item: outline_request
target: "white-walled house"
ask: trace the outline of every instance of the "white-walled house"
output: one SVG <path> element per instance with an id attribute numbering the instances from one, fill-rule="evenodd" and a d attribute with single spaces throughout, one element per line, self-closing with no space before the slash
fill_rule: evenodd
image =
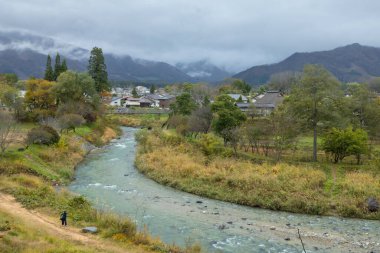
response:
<path id="1" fill-rule="evenodd" d="M 124 98 L 120 97 L 116 97 L 118 98 L 114 98 L 110 101 L 109 105 L 111 106 L 115 106 L 119 107 L 122 106 L 122 99 Z"/>
<path id="2" fill-rule="evenodd" d="M 241 96 L 241 99 L 243 103 L 247 103 L 248 102 L 248 98 L 246 96 L 239 94 L 228 94 L 230 97 L 237 101 L 238 101 Z"/>

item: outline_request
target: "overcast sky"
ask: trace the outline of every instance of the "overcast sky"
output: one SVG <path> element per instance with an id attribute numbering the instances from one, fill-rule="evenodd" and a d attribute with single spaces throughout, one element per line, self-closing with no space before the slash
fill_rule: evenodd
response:
<path id="1" fill-rule="evenodd" d="M 380 1 L 376 0 L 230 0 L 107 0 L 100 1 L 93 0 L 0 0 L 0 29 L 11 29 L 28 31 L 48 36 L 89 49 L 96 45 L 103 48 L 103 51 L 119 54 L 126 54 L 139 58 L 166 61 L 170 63 L 194 61 L 204 59 L 237 72 L 253 65 L 277 62 L 296 52 L 326 50 L 356 42 L 366 45 L 380 47 Z"/>

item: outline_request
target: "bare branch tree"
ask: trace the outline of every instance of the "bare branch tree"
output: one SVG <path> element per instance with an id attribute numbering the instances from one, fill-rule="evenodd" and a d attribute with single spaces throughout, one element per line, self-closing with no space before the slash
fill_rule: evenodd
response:
<path id="1" fill-rule="evenodd" d="M 10 113 L 4 111 L 0 111 L 0 148 L 1 154 L 5 154 L 4 153 L 11 143 L 13 138 L 14 133 L 16 129 L 16 122 L 13 117 Z"/>

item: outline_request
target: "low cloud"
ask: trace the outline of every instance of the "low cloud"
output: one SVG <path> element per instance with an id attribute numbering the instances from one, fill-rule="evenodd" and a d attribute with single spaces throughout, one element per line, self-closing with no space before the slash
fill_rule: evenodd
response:
<path id="1" fill-rule="evenodd" d="M 378 13 L 380 2 L 369 0 L 356 1 L 352 0 L 291 0 L 287 1 L 275 0 L 260 1 L 256 0 L 215 1 L 209 0 L 163 0 L 159 1 L 147 0 L 131 0 L 89 1 L 59 0 L 55 1 L 41 0 L 32 1 L 26 0 L 11 1 L 0 0 L 0 28 L 28 31 L 51 37 L 61 41 L 89 49 L 96 45 L 102 47 L 105 52 L 129 55 L 138 58 L 153 60 L 166 61 L 173 64 L 179 62 L 189 62 L 207 58 L 212 62 L 231 71 L 238 71 L 254 65 L 271 63 L 281 60 L 295 52 L 305 51 L 326 50 L 356 42 L 366 45 L 380 46 L 380 38 L 378 34 L 380 19 Z"/>

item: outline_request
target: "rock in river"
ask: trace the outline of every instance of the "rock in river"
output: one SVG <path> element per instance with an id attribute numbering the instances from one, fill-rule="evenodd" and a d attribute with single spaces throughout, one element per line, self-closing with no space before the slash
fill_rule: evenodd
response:
<path id="1" fill-rule="evenodd" d="M 379 202 L 374 198 L 372 197 L 368 199 L 367 202 L 367 206 L 369 211 L 371 212 L 375 212 L 379 211 Z"/>

